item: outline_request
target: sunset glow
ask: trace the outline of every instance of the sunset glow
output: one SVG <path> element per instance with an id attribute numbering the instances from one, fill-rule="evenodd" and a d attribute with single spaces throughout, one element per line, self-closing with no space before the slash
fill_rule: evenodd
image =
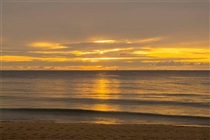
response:
<path id="1" fill-rule="evenodd" d="M 113 40 L 98 40 L 94 41 L 94 43 L 115 43 L 117 41 Z"/>
<path id="2" fill-rule="evenodd" d="M 34 43 L 29 44 L 29 46 L 36 47 L 46 48 L 53 49 L 64 48 L 68 48 L 64 46 L 60 46 L 59 44 L 55 44 L 47 42 L 36 42 Z"/>
<path id="3" fill-rule="evenodd" d="M 1 51 L 1 57 L 3 64 L 0 69 L 52 69 L 59 70 L 66 69 L 76 69 L 113 70 L 117 69 L 124 70 L 130 69 L 139 70 L 147 69 L 151 70 L 162 69 L 167 69 L 171 70 L 175 69 L 188 70 L 186 69 L 203 70 L 208 70 L 210 65 L 209 36 L 209 7 L 205 2 L 195 3 L 184 3 L 180 2 L 172 3 L 168 2 L 156 3 L 141 3 L 137 2 L 119 3 L 106 2 L 106 4 L 100 3 L 87 3 L 83 5 L 82 3 L 59 3 L 59 6 L 54 3 L 46 3 L 50 5 L 46 8 L 41 2 L 33 3 L 9 2 L 4 4 L 4 8 L 3 12 L 4 18 L 3 22 L 4 28 L 4 33 L 2 39 L 3 43 Z"/>

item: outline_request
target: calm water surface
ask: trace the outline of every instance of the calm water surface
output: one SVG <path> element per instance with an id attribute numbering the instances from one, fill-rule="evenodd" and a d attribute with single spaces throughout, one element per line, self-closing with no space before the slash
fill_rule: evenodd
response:
<path id="1" fill-rule="evenodd" d="M 1 83 L 2 87 L 1 94 L 1 121 L 42 121 L 65 122 L 80 122 L 103 123 L 153 123 L 187 125 L 209 125 L 209 103 L 210 99 L 209 94 L 209 86 L 210 82 L 209 75 L 209 71 L 1 71 L 2 77 Z"/>

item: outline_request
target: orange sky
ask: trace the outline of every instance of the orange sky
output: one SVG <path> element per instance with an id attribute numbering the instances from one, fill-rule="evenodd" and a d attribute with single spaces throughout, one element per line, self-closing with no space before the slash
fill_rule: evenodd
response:
<path id="1" fill-rule="evenodd" d="M 122 70 L 155 70 L 159 69 L 180 70 L 205 70 L 209 69 L 209 1 L 190 0 L 183 2 L 179 2 L 171 0 L 167 2 L 155 1 L 142 2 L 115 1 L 109 2 L 101 0 L 103 2 L 95 2 L 63 1 L 53 2 L 49 0 L 44 2 L 34 1 L 30 2 L 30 0 L 26 2 L 18 0 L 14 1 L 7 0 L 1 3 L 2 13 L 1 12 L 2 22 L 1 58 L 2 62 L 1 69 L 18 70 L 22 69 L 31 70 L 39 69 L 54 70 L 113 70 L 117 69 Z"/>

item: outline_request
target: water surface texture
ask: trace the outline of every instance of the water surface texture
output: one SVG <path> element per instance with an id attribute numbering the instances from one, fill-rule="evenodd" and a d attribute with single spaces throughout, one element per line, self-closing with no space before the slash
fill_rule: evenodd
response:
<path id="1" fill-rule="evenodd" d="M 1 107 L 1 121 L 41 121 L 64 122 L 107 123 L 157 123 L 166 124 L 189 125 L 209 125 L 209 82 L 209 71 L 2 71 L 2 76 Z"/>

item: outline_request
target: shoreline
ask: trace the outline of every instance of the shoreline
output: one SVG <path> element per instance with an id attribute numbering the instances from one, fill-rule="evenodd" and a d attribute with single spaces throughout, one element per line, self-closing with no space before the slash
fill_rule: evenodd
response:
<path id="1" fill-rule="evenodd" d="M 67 122 L 63 122 L 49 121 L 39 121 L 41 120 L 37 121 L 10 121 L 2 120 L 4 121 L 0 121 L 0 125 L 2 123 L 39 123 L 37 124 L 42 123 L 44 123 L 49 124 L 47 123 L 58 124 L 82 124 L 87 125 L 85 124 L 89 125 L 93 124 L 100 125 L 152 125 L 156 126 L 154 125 L 166 126 L 181 127 L 197 127 L 210 128 L 210 125 L 202 124 L 198 125 L 200 124 L 177 124 L 173 123 L 175 124 L 165 123 L 166 124 L 162 123 L 116 123 L 118 122 L 114 123 L 98 122 L 75 122 L 71 121 Z"/>
<path id="2" fill-rule="evenodd" d="M 177 140 L 181 139 L 182 140 L 187 140 L 191 139 L 198 140 L 208 140 L 210 137 L 209 135 L 210 127 L 206 126 L 181 126 L 158 124 L 108 124 L 86 123 L 68 123 L 46 122 L 0 122 L 0 130 L 1 134 L 0 139 L 8 140 L 11 139 L 49 139 L 53 140 L 62 139 L 69 139 L 74 140 L 78 139 L 83 140 L 90 140 L 92 139 L 97 140 L 116 139 L 123 140 L 136 140 L 141 139 L 148 140 L 152 139 L 161 140 L 165 139 L 166 140 L 174 139 Z"/>

